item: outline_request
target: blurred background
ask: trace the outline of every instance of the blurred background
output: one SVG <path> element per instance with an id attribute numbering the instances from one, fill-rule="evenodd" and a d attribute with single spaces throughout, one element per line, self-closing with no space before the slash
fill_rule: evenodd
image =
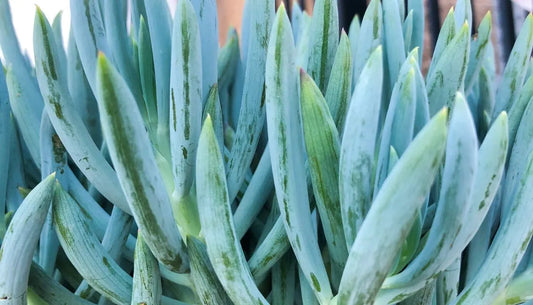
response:
<path id="1" fill-rule="evenodd" d="M 524 19 L 533 7 L 533 0 L 472 0 L 474 32 L 485 14 L 490 10 L 493 16 L 493 40 L 499 68 L 506 62 L 517 34 Z M 22 49 L 28 53 L 29 57 L 33 60 L 33 22 L 36 4 L 41 8 L 50 21 L 54 19 L 58 13 L 62 11 L 62 22 L 65 44 L 68 40 L 69 22 L 70 18 L 69 9 L 69 0 L 9 0 L 12 12 L 13 21 Z M 424 0 L 426 11 L 424 69 L 429 62 L 432 51 L 437 39 L 439 29 L 450 8 L 455 4 L 455 0 Z M 245 0 L 217 0 L 219 20 L 219 35 L 221 44 L 225 41 L 227 32 L 230 26 L 235 27 L 240 33 L 241 21 L 241 16 Z M 356 15 L 363 16 L 368 0 L 338 0 L 340 23 L 341 27 L 348 29 L 352 18 Z M 296 1 L 307 13 L 312 14 L 314 0 L 275 0 L 278 6 L 282 1 L 289 9 Z M 178 0 L 167 0 L 172 12 Z"/>

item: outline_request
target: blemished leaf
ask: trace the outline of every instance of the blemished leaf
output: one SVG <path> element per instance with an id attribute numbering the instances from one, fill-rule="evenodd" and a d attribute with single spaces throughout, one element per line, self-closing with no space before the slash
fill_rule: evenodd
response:
<path id="1" fill-rule="evenodd" d="M 194 174 L 193 170 L 196 157 L 196 150 L 201 129 L 202 109 L 202 64 L 200 38 L 200 33 L 193 6 L 188 0 L 183 0 L 177 5 L 176 14 L 178 21 L 174 23 L 172 38 L 171 70 L 170 79 L 170 108 L 169 117 L 170 127 L 170 148 L 174 181 L 174 196 L 180 199 L 188 195 L 194 179 Z"/>
<path id="2" fill-rule="evenodd" d="M 352 59 L 350 43 L 348 37 L 344 31 L 341 32 L 341 37 L 334 60 L 325 96 L 324 94 L 330 113 L 341 136 L 351 96 L 352 66 Z"/>
<path id="3" fill-rule="evenodd" d="M 76 295 L 49 276 L 35 263 L 32 263 L 28 283 L 29 288 L 42 299 L 49 304 L 68 305 L 92 305 L 94 304 Z"/>
<path id="4" fill-rule="evenodd" d="M 257 247 L 252 257 L 247 261 L 254 279 L 262 279 L 272 267 L 290 248 L 290 244 L 285 231 L 283 219 L 279 216 L 273 226 L 259 246 Z"/>
<path id="5" fill-rule="evenodd" d="M 132 304 L 159 304 L 162 292 L 161 279 L 158 262 L 157 261 L 144 241 L 142 237 L 142 232 L 138 232 L 135 250 L 133 280 L 132 295 Z"/>
<path id="6" fill-rule="evenodd" d="M 342 219 L 347 249 L 350 249 L 370 205 L 372 193 L 371 177 L 374 165 L 374 151 L 378 134 L 378 125 L 383 77 L 383 67 L 382 48 L 378 47 L 372 54 L 361 74 L 361 78 L 355 88 L 347 115 L 341 146 L 339 165 L 339 191 Z"/>
<path id="7" fill-rule="evenodd" d="M 302 142 L 302 131 L 300 125 L 298 86 L 298 77 L 294 57 L 290 56 L 295 49 L 288 18 L 284 8 L 278 10 L 274 24 L 267 54 L 266 87 L 265 101 L 266 105 L 270 153 L 272 162 L 272 170 L 277 199 L 289 240 L 298 262 L 321 304 L 327 304 L 332 297 L 332 293 L 324 264 L 321 257 L 317 239 L 312 234 L 312 227 L 307 190 L 304 162 L 304 146 Z"/>
<path id="8" fill-rule="evenodd" d="M 363 17 L 358 38 L 356 45 L 356 50 L 354 55 L 352 89 L 356 85 L 364 67 L 371 54 L 375 48 L 382 44 L 382 26 L 383 22 L 381 1 L 377 0 L 372 0 L 369 4 L 365 14 Z"/>
<path id="9" fill-rule="evenodd" d="M 32 263 L 33 253 L 38 244 L 41 230 L 46 218 L 54 194 L 55 182 L 55 174 L 51 174 L 40 183 L 29 193 L 15 213 L 3 238 L 0 250 L 0 299 L 5 300 L 9 303 L 14 304 L 25 304 L 30 270 Z"/>
<path id="10" fill-rule="evenodd" d="M 527 64 L 530 60 L 530 55 L 533 48 L 533 15 L 529 14 L 527 17 L 517 38 L 506 66 L 496 94 L 496 103 L 493 115 L 493 118 L 503 111 L 508 111 L 515 101 L 523 84 L 524 79 L 527 71 Z"/>
<path id="11" fill-rule="evenodd" d="M 397 142 L 409 142 L 413 134 L 411 125 L 412 121 L 412 110 L 412 104 L 416 99 L 416 78 L 416 61 L 413 61 L 412 53 L 410 58 L 404 62 L 397 80 L 393 88 L 390 100 L 383 125 L 380 137 L 379 150 L 377 157 L 377 162 L 375 172 L 373 195 L 375 197 L 388 174 L 388 166 L 390 146 L 394 146 L 392 141 L 393 139 Z M 393 125 L 398 124 L 403 120 L 406 126 L 396 130 Z M 406 105 L 409 113 L 402 113 L 401 108 L 405 108 Z M 404 148 L 405 143 L 402 143 L 400 154 Z M 407 119 L 401 119 L 403 115 Z"/>
<path id="12" fill-rule="evenodd" d="M 74 162 L 92 184 L 107 198 L 126 212 L 131 213 L 121 189 L 117 188 L 118 180 L 114 171 L 93 141 L 78 112 L 73 103 L 66 87 L 67 81 L 66 75 L 59 74 L 64 70 L 56 67 L 66 63 L 58 63 L 57 48 L 51 28 L 42 11 L 37 10 L 34 29 L 34 48 L 36 60 L 36 72 L 40 89 L 45 101 L 45 108 L 55 130 Z"/>
<path id="13" fill-rule="evenodd" d="M 246 62 L 245 69 L 245 76 L 243 86 L 242 97 L 235 138 L 233 142 L 230 157 L 227 163 L 228 172 L 227 177 L 230 202 L 234 200 L 239 190 L 252 160 L 262 130 L 264 125 L 265 111 L 264 101 L 265 89 L 265 78 L 266 56 L 270 32 L 272 25 L 274 14 L 274 5 L 273 1 L 254 0 L 247 1 L 247 5 L 254 8 L 250 13 L 251 32 L 248 38 L 248 49 L 244 49 Z M 242 45 L 245 45 L 243 36 Z"/>
<path id="14" fill-rule="evenodd" d="M 269 304 L 255 285 L 237 237 L 231 212 L 223 160 L 214 132 L 211 118 L 208 116 L 203 126 L 199 141 L 198 156 L 196 165 L 197 195 L 198 200 L 203 204 L 199 206 L 199 211 L 203 234 L 206 241 L 207 252 L 217 275 L 228 296 L 234 303 L 257 304 Z M 219 221 L 212 221 L 215 217 Z"/>
<path id="15" fill-rule="evenodd" d="M 104 136 L 108 144 L 109 152 L 117 173 L 118 179 L 140 230 L 145 231 L 145 241 L 159 261 L 173 271 L 178 272 L 184 272 L 187 268 L 187 259 L 177 227 L 172 216 L 170 201 L 155 160 L 148 137 L 134 99 L 126 83 L 105 57 L 101 53 L 98 60 L 97 79 L 97 98 Z"/>
<path id="16" fill-rule="evenodd" d="M 464 86 L 464 80 L 466 69 L 468 63 L 469 47 L 470 44 L 469 25 L 465 23 L 463 26 L 448 45 L 444 49 L 434 68 L 427 77 L 427 86 L 430 114 L 433 115 L 444 106 L 451 106 L 455 98 L 456 92 L 461 90 Z M 449 62 L 455 62 L 451 66 Z"/>
<path id="17" fill-rule="evenodd" d="M 309 32 L 309 48 L 307 70 L 309 74 L 315 81 L 321 92 L 325 92 L 328 84 L 339 40 L 339 21 L 337 5 L 337 1 L 331 0 L 317 0 L 314 5 Z"/>
<path id="18" fill-rule="evenodd" d="M 427 275 L 416 281 L 406 280 L 410 285 L 400 285 L 396 288 L 386 288 L 391 284 L 390 280 L 385 281 L 383 288 L 380 292 L 375 303 L 380 305 L 402 300 L 408 296 L 415 293 L 422 288 L 432 275 L 439 272 L 439 265 L 443 266 L 447 266 L 452 263 L 455 258 L 458 257 L 473 237 L 481 225 L 492 204 L 501 181 L 506 157 L 508 141 L 508 135 L 507 116 L 503 112 L 494 122 L 479 149 L 477 171 L 474 180 L 471 197 L 471 203 L 466 209 L 462 223 L 463 225 L 456 238 L 452 248 L 448 250 L 448 255 L 442 264 L 432 264 L 422 271 Z"/>
<path id="19" fill-rule="evenodd" d="M 189 236 L 187 242 L 190 257 L 191 271 L 191 279 L 194 283 L 194 287 L 198 296 L 202 300 L 202 304 L 207 305 L 225 304 L 229 305 L 233 304 L 227 295 L 216 274 L 210 261 L 207 253 L 206 246 L 203 242 L 193 237 Z"/>
<path id="20" fill-rule="evenodd" d="M 428 79 L 439 60 L 442 54 L 445 49 L 451 42 L 456 35 L 457 30 L 455 23 L 454 8 L 452 7 L 449 11 L 443 23 L 437 39 L 436 44 L 433 51 L 432 58 L 427 75 Z"/>
<path id="21" fill-rule="evenodd" d="M 72 17 L 72 27 L 81 62 L 91 88 L 94 92 L 96 89 L 96 66 L 98 52 L 100 51 L 111 56 L 105 30 L 103 17 L 100 6 L 98 1 L 93 0 L 89 1 L 75 0 L 70 0 L 70 6 Z"/>
<path id="22" fill-rule="evenodd" d="M 525 170 L 523 158 L 531 151 L 533 146 L 531 129 L 533 131 L 533 126 L 531 118 L 533 115 L 533 103 L 529 102 L 523 112 L 522 117 L 518 126 L 514 140 L 512 142 L 513 146 L 509 149 L 510 153 L 508 160 L 506 173 L 502 191 L 502 214 L 505 214 L 509 211 L 510 205 L 516 195 L 518 182 L 519 182 Z M 527 88 L 522 91 L 525 93 L 530 90 Z M 514 121 L 512 127 L 516 126 Z M 513 119 L 517 119 L 514 116 Z"/>
<path id="23" fill-rule="evenodd" d="M 79 206 L 58 184 L 55 189 L 54 199 L 52 204 L 54 224 L 62 247 L 69 259 L 77 270 L 90 285 L 93 288 L 112 301 L 121 304 L 130 304 L 132 287 L 132 279 L 104 249 L 94 232 L 89 226 L 87 220 Z"/>
<path id="24" fill-rule="evenodd" d="M 192 0 L 192 4 L 196 13 L 196 19 L 198 24 L 201 42 L 201 46 L 202 88 L 202 98 L 205 104 L 212 86 L 216 84 L 218 76 L 217 71 L 218 49 L 219 51 L 218 33 L 217 0 Z"/>
<path id="25" fill-rule="evenodd" d="M 466 72 L 465 81 L 465 92 L 469 92 L 474 84 L 474 80 L 478 77 L 480 71 L 483 64 L 483 59 L 485 58 L 488 47 L 488 42 L 491 36 L 492 30 L 492 16 L 490 10 L 485 16 L 481 22 L 478 28 L 478 33 L 476 39 L 472 41 L 469 58 L 468 67 Z M 464 0 L 468 2 L 468 0 Z"/>
<path id="26" fill-rule="evenodd" d="M 420 278 L 427 279 L 433 278 L 434 269 L 432 265 L 441 266 L 451 258 L 449 251 L 456 241 L 457 235 L 461 228 L 466 210 L 471 204 L 471 193 L 477 168 L 477 139 L 472 117 L 467 104 L 461 94 L 457 94 L 449 125 L 449 131 L 446 150 L 446 157 L 442 177 L 442 181 L 437 209 L 429 234 L 428 241 L 415 259 L 400 273 L 388 279 L 383 288 L 406 286 L 410 283 L 418 282 Z"/>
<path id="27" fill-rule="evenodd" d="M 300 84 L 301 97 L 300 102 L 304 139 L 308 160 L 311 179 L 317 207 L 319 212 L 322 226 L 327 241 L 329 253 L 334 266 L 341 271 L 348 256 L 342 223 L 339 195 L 339 182 L 338 184 L 340 146 L 338 132 L 325 100 L 317 86 L 306 73 L 300 75 L 301 86 Z"/>
<path id="28" fill-rule="evenodd" d="M 509 213 L 505 215 L 488 252 L 485 260 L 477 274 L 456 299 L 451 304 L 453 305 L 482 304 L 491 304 L 504 289 L 512 277 L 517 266 L 526 250 L 533 233 L 533 225 L 528 216 L 533 212 L 533 188 L 530 187 L 533 179 L 533 153 L 530 153 L 526 161 L 523 165 L 525 169 L 517 187 L 518 189 L 517 194 L 512 203 Z"/>
<path id="29" fill-rule="evenodd" d="M 147 125 L 151 134 L 156 131 L 158 118 L 157 107 L 156 85 L 155 81 L 153 55 L 150 34 L 145 19 L 141 16 L 139 23 L 138 40 L 138 48 L 140 83 L 142 90 L 144 100 L 147 118 Z"/>
<path id="30" fill-rule="evenodd" d="M 339 304 L 372 304 L 381 285 L 392 265 L 396 256 L 417 215 L 417 211 L 424 202 L 439 167 L 445 149 L 447 130 L 446 125 L 448 110 L 443 108 L 418 135 L 400 159 L 376 196 L 351 248 L 339 289 Z M 374 233 L 378 228 L 390 234 L 377 235 Z M 403 209 L 397 209 L 397 205 L 401 205 Z M 388 248 L 390 251 L 381 251 Z M 371 260 L 365 259 L 372 256 Z"/>

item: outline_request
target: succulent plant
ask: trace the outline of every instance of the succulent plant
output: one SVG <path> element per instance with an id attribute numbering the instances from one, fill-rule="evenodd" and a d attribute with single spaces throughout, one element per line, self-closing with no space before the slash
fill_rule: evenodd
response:
<path id="1" fill-rule="evenodd" d="M 393 304 L 480 305 L 521 304 L 533 298 L 533 253 L 530 244 L 533 230 L 533 78 L 530 57 L 533 46 L 533 15 L 527 17 L 503 73 L 497 73 L 491 39 L 491 16 L 488 12 L 473 35 L 471 1 L 460 0 L 444 20 L 427 73 L 421 73 L 424 20 L 423 0 L 372 0 L 361 21 L 355 16 L 348 32 L 340 31 L 335 0 L 316 0 L 312 17 L 294 4 L 289 14 L 283 4 L 276 9 L 274 0 L 246 0 L 240 36 L 231 28 L 226 42 L 219 48 L 216 0 L 179 0 L 173 16 L 164 0 L 136 1 L 71 0 L 71 31 L 65 49 L 59 15 L 51 24 L 38 7 L 35 14 L 33 62 L 21 52 L 13 28 L 8 0 L 0 0 L 0 43 L 5 59 L 4 72 L 0 74 L 0 304 L 225 304 L 380 305 Z"/>

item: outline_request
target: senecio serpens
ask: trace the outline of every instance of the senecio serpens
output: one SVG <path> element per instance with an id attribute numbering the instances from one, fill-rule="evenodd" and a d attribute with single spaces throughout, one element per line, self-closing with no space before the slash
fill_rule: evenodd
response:
<path id="1" fill-rule="evenodd" d="M 423 48 L 424 0 L 372 0 L 361 22 L 355 17 L 348 32 L 340 31 L 336 0 L 316 0 L 312 17 L 294 4 L 289 16 L 283 4 L 275 9 L 275 0 L 248 0 L 244 8 L 241 37 L 231 28 L 226 42 L 219 49 L 216 0 L 179 0 L 173 18 L 165 0 L 127 1 L 71 0 L 71 29 L 66 49 L 62 40 L 61 14 L 51 24 L 36 7 L 33 62 L 21 53 L 13 28 L 8 0 L 0 0 L 0 43 L 5 59 L 0 77 L 0 304 L 16 305 L 149 304 L 278 305 L 499 305 L 520 304 L 533 298 L 533 252 L 529 244 L 533 229 L 533 67 L 529 59 L 533 48 L 533 17 L 528 15 L 500 78 L 496 76 L 490 12 L 473 30 L 471 0 L 460 0 L 445 19 L 425 78 L 420 69 Z"/>

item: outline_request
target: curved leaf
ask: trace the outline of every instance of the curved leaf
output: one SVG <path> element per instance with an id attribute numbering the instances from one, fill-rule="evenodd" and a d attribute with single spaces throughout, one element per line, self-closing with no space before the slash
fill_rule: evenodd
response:
<path id="1" fill-rule="evenodd" d="M 125 82 L 104 56 L 100 54 L 98 59 L 97 80 L 97 98 L 104 136 L 108 145 L 110 155 L 118 175 L 119 181 L 140 230 L 144 232 L 145 241 L 159 261 L 173 271 L 182 273 L 187 267 L 187 257 L 183 251 L 181 238 L 173 218 L 169 199 L 152 151 L 150 143 L 134 98 Z"/>
<path id="2" fill-rule="evenodd" d="M 382 47 L 378 47 L 372 54 L 361 74 L 361 78 L 355 88 L 346 119 L 346 124 L 341 146 L 339 172 L 339 189 L 342 218 L 347 249 L 350 249 L 352 244 L 370 205 L 372 193 L 371 177 L 374 165 L 374 151 L 378 134 L 378 125 L 381 102 L 383 75 Z"/>
<path id="3" fill-rule="evenodd" d="M 6 300 L 10 304 L 25 304 L 28 281 L 34 251 L 38 244 L 40 233 L 48 212 L 54 192 L 55 180 L 55 174 L 51 174 L 34 188 L 27 196 L 17 210 L 12 219 L 3 240 L 0 250 L 0 300 Z"/>
<path id="4" fill-rule="evenodd" d="M 66 87 L 67 82 L 66 75 L 59 74 L 62 70 L 57 68 L 58 62 L 56 46 L 50 26 L 43 13 L 38 9 L 35 17 L 34 36 L 34 44 L 36 60 L 36 73 L 42 93 L 45 98 L 46 109 L 53 126 L 66 149 L 78 167 L 91 183 L 107 198 L 126 212 L 131 213 L 121 189 L 117 188 L 118 180 L 115 173 L 95 144 L 83 123 Z"/>
<path id="5" fill-rule="evenodd" d="M 256 304 L 269 304 L 255 285 L 247 264 L 234 228 L 227 188 L 224 166 L 221 153 L 214 134 L 211 118 L 208 116 L 203 126 L 199 141 L 198 156 L 196 165 L 197 195 L 198 201 L 202 203 L 199 207 L 199 211 L 203 234 L 206 240 L 207 252 L 217 275 L 231 300 L 235 303 Z M 215 217 L 220 221 L 212 221 Z"/>
<path id="6" fill-rule="evenodd" d="M 447 130 L 446 126 L 447 116 L 447 109 L 442 109 L 417 136 L 396 165 L 378 193 L 361 228 L 358 233 L 350 252 L 342 278 L 339 290 L 339 304 L 373 304 L 375 297 L 394 261 L 411 226 L 418 215 L 418 211 L 424 202 L 440 165 L 445 148 Z M 374 232 L 388 232 L 378 235 Z"/>
<path id="7" fill-rule="evenodd" d="M 317 238 L 312 235 L 313 229 L 307 191 L 306 176 L 303 157 L 304 151 L 298 103 L 298 76 L 293 55 L 295 50 L 289 21 L 284 8 L 278 10 L 272 31 L 267 58 L 266 85 L 266 100 L 269 146 L 272 163 L 272 170 L 277 199 L 289 240 L 298 262 L 321 304 L 327 304 L 332 297 L 331 289 L 325 267 L 320 254 Z"/>

